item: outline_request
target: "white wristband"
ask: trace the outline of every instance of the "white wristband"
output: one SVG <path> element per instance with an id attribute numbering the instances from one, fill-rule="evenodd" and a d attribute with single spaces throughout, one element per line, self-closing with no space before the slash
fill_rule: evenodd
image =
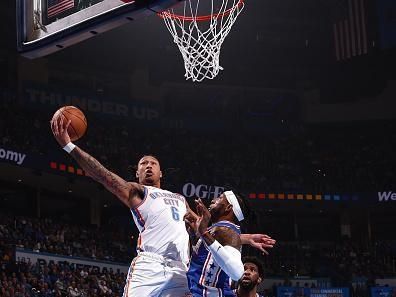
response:
<path id="1" fill-rule="evenodd" d="M 69 154 L 70 154 L 72 150 L 77 146 L 75 145 L 71 142 L 70 142 L 64 146 L 63 149 Z"/>

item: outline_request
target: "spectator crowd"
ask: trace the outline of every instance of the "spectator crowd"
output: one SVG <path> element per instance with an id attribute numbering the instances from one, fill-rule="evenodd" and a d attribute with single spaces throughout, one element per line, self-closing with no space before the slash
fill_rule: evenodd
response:
<path id="1" fill-rule="evenodd" d="M 234 119 L 228 116 L 224 118 L 232 129 L 225 129 L 222 133 L 198 132 L 182 128 L 169 129 L 162 127 L 160 122 L 154 127 L 140 123 L 98 116 L 98 114 L 88 114 L 88 132 L 78 144 L 105 165 L 126 178 L 134 179 L 133 167 L 143 154 L 154 154 L 160 158 L 165 172 L 165 183 L 168 188 L 190 181 L 211 184 L 230 184 L 242 191 L 247 190 L 295 192 L 328 192 L 351 193 L 373 191 L 380 191 L 396 183 L 396 176 L 392 165 L 396 160 L 396 156 L 392 148 L 396 145 L 395 121 L 381 122 L 362 122 L 354 124 L 335 125 L 309 125 L 296 122 L 289 124 L 285 123 L 282 133 L 268 131 L 258 133 L 234 124 Z M 53 138 L 48 124 L 54 110 L 28 110 L 14 98 L 0 101 L 0 146 L 43 154 L 64 155 Z M 234 114 L 239 111 L 229 111 Z"/>
<path id="2" fill-rule="evenodd" d="M 88 133 L 78 144 L 110 169 L 129 179 L 133 177 L 133 166 L 143 154 L 154 154 L 160 158 L 165 173 L 164 187 L 173 188 L 188 181 L 219 185 L 230 184 L 239 190 L 262 190 L 290 192 L 357 192 L 380 191 L 391 188 L 396 182 L 396 176 L 392 165 L 396 161 L 393 149 L 396 145 L 395 122 L 360 123 L 340 126 L 334 125 L 308 125 L 296 122 L 287 124 L 282 133 L 260 132 L 249 131 L 235 124 L 232 117 L 224 118 L 232 129 L 217 133 L 194 132 L 185 128 L 161 129 L 161 123 L 155 128 L 128 122 L 114 120 L 111 125 L 96 115 L 88 114 Z M 53 254 L 124 263 L 128 264 L 135 254 L 136 243 L 130 233 L 112 228 L 76 225 L 49 218 L 36 218 L 17 216 L 1 213 L 0 218 L 0 296 L 12 297 L 33 296 L 118 296 L 122 293 L 125 277 L 122 273 L 78 269 L 67 264 L 18 262 L 13 258 L 14 248 L 20 248 L 39 253 L 44 252 Z M 391 241 L 359 243 L 343 237 L 342 241 L 316 242 L 279 242 L 269 257 L 262 258 L 265 264 L 266 276 L 289 278 L 296 276 L 330 277 L 334 286 L 349 286 L 355 278 L 364 279 L 370 286 L 377 277 L 396 276 L 396 243 Z M 32 152 L 43 155 L 52 154 L 65 155 L 53 138 L 48 124 L 53 111 L 28 110 L 18 103 L 17 97 L 0 99 L 0 147 Z"/>
<path id="3" fill-rule="evenodd" d="M 38 253 L 44 252 L 56 255 L 79 257 L 89 260 L 102 260 L 114 262 L 120 262 L 128 265 L 135 254 L 133 250 L 136 244 L 125 234 L 120 234 L 115 230 L 110 231 L 105 227 L 101 228 L 81 225 L 75 226 L 48 218 L 39 219 L 1 214 L 0 219 L 0 296 L 14 297 L 18 296 L 119 296 L 122 291 L 125 275 L 117 271 L 100 271 L 89 268 L 81 268 L 65 263 L 32 263 L 27 259 L 15 259 L 14 254 L 15 248 Z M 351 286 L 356 279 L 363 280 L 366 285 L 375 285 L 375 278 L 396 277 L 396 241 L 380 241 L 369 243 L 359 243 L 348 238 L 343 238 L 339 241 L 298 242 L 292 240 L 277 243 L 276 248 L 270 251 L 270 256 L 260 257 L 264 263 L 266 277 L 282 278 L 286 280 L 296 277 L 306 277 L 329 278 L 333 286 Z M 243 253 L 259 256 L 256 250 L 248 249 Z"/>

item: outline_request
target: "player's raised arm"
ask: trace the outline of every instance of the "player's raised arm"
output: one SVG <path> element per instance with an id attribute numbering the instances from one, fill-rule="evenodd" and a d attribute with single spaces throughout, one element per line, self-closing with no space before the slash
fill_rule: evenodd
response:
<path id="1" fill-rule="evenodd" d="M 75 145 L 70 141 L 70 137 L 67 130 L 70 124 L 69 120 L 65 125 L 63 116 L 59 116 L 51 121 L 51 127 L 54 137 L 63 149 L 71 155 L 88 175 L 96 181 L 102 184 L 108 190 L 119 198 L 124 204 L 130 208 L 137 206 L 143 198 L 144 192 L 143 186 L 136 183 L 128 182 L 107 169 L 96 159 Z"/>

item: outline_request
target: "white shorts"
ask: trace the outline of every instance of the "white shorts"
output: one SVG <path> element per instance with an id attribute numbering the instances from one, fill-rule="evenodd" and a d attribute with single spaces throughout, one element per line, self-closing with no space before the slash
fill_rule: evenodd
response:
<path id="1" fill-rule="evenodd" d="M 181 297 L 190 296 L 188 286 L 186 274 L 187 270 L 186 265 L 178 261 L 169 260 L 157 254 L 145 252 L 140 252 L 131 264 L 126 281 L 123 297 Z"/>

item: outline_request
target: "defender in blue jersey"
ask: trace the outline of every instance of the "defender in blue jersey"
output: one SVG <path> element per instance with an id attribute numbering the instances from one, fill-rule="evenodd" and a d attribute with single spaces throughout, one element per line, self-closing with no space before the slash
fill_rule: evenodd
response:
<path id="1" fill-rule="evenodd" d="M 241 246 L 240 233 L 240 227 L 234 223 L 244 219 L 241 207 L 244 202 L 231 191 L 226 191 L 220 196 L 212 200 L 209 209 L 206 208 L 200 199 L 196 200 L 197 208 L 197 217 L 187 213 L 185 217 L 185 221 L 190 234 L 193 233 L 196 238 L 192 238 L 193 248 L 190 265 L 187 275 L 190 292 L 194 297 L 203 296 L 211 297 L 218 296 L 233 297 L 236 295 L 230 287 L 231 279 L 237 281 L 242 277 L 244 270 L 240 252 Z M 212 222 L 212 226 L 208 227 L 210 219 Z"/>

